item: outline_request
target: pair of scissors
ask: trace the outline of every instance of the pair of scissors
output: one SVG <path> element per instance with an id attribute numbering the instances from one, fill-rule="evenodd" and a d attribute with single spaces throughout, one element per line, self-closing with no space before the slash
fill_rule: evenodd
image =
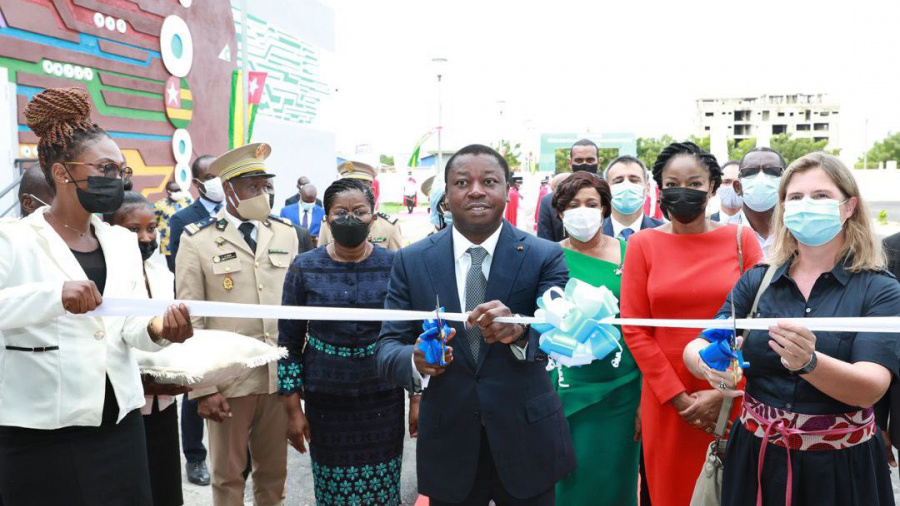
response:
<path id="1" fill-rule="evenodd" d="M 436 294 L 436 321 L 439 335 L 440 347 L 440 366 L 446 366 L 447 364 L 445 360 L 445 351 L 447 336 L 444 330 L 444 323 L 440 317 L 440 313 L 442 309 L 439 299 L 439 295 Z"/>
<path id="2" fill-rule="evenodd" d="M 733 328 L 733 332 L 730 341 L 730 346 L 733 351 L 738 351 L 736 344 L 737 333 L 738 331 L 736 325 L 736 315 L 734 302 L 733 289 L 729 299 L 731 303 L 731 315 Z M 732 365 L 733 379 L 736 388 L 737 388 L 738 376 L 738 369 L 740 364 L 737 358 L 733 358 L 731 364 Z"/>

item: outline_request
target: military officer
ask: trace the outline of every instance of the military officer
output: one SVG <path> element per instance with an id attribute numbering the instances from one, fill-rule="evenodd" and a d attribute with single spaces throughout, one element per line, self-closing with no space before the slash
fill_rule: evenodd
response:
<path id="1" fill-rule="evenodd" d="M 298 252 L 298 239 L 292 224 L 270 214 L 274 190 L 264 162 L 271 150 L 267 144 L 261 143 L 241 147 L 224 154 L 211 163 L 209 171 L 223 181 L 227 204 L 214 216 L 186 227 L 182 237 L 176 264 L 177 294 L 179 299 L 256 304 L 281 305 L 284 278 L 291 262 Z M 198 398 L 198 414 L 208 420 L 212 478 L 213 498 L 215 506 L 243 506 L 245 480 L 241 473 L 245 470 L 248 445 L 253 460 L 254 504 L 264 506 L 283 505 L 286 474 L 286 414 L 277 392 L 277 365 L 273 363 L 266 367 L 256 368 L 238 378 L 207 389 L 195 389 L 190 398 Z M 195 318 L 192 323 L 198 328 L 229 330 L 277 346 L 277 319 Z"/>
<path id="2" fill-rule="evenodd" d="M 371 226 L 368 241 L 391 250 L 398 250 L 403 247 L 401 231 L 397 219 L 381 212 L 377 212 Z M 371 187 L 376 175 L 374 168 L 365 163 L 347 161 L 337 166 L 341 178 L 353 178 L 361 180 Z M 318 241 L 319 246 L 326 245 L 334 241 L 326 220 L 323 218 Z"/>

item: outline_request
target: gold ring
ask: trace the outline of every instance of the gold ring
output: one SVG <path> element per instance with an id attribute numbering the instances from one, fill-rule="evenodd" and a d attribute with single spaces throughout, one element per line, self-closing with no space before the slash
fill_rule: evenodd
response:
<path id="1" fill-rule="evenodd" d="M 695 425 L 699 425 L 698 426 L 702 424 L 702 420 L 700 419 L 696 419 L 694 422 Z"/>

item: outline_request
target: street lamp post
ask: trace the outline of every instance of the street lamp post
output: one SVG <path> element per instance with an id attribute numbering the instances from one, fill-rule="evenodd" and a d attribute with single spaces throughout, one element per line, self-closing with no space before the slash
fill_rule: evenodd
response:
<path id="1" fill-rule="evenodd" d="M 438 139 L 438 162 L 437 171 L 439 175 L 443 169 L 442 136 L 442 96 L 441 92 L 442 74 L 442 69 L 448 62 L 448 58 L 436 57 L 431 60 L 437 72 L 438 110 L 437 141 Z"/>

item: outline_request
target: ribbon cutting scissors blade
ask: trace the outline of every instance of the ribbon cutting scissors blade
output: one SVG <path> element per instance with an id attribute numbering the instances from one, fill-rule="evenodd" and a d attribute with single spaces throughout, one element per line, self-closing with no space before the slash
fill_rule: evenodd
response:
<path id="1" fill-rule="evenodd" d="M 440 316 L 441 308 L 439 299 L 439 295 L 436 294 L 436 309 L 435 309 L 438 332 L 439 337 L 440 341 L 440 349 L 441 357 L 440 355 L 439 365 L 446 366 L 445 357 L 446 336 L 444 330 L 444 325 L 443 321 Z"/>
<path id="2" fill-rule="evenodd" d="M 737 352 L 736 340 L 738 331 L 736 325 L 736 315 L 735 306 L 733 300 L 733 289 L 729 299 L 731 304 L 731 311 L 732 327 L 733 333 L 730 339 L 730 345 L 733 351 Z M 738 377 L 738 373 L 737 371 L 740 366 L 739 362 L 736 357 L 732 359 L 733 380 L 736 388 L 737 388 Z"/>

